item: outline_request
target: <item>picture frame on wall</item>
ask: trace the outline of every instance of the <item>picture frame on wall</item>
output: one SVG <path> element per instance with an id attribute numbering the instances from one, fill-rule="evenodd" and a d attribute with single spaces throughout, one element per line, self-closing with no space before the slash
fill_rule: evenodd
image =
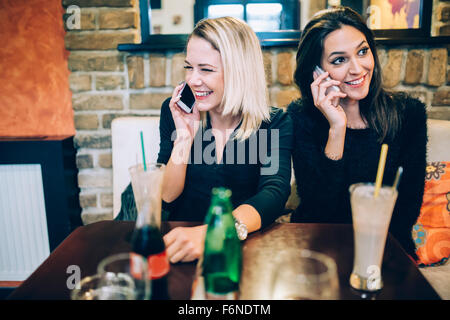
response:
<path id="1" fill-rule="evenodd" d="M 372 29 L 376 37 L 381 38 L 410 38 L 429 37 L 431 28 L 432 5 L 432 1 L 428 0 L 369 0 L 365 12 L 368 26 Z"/>

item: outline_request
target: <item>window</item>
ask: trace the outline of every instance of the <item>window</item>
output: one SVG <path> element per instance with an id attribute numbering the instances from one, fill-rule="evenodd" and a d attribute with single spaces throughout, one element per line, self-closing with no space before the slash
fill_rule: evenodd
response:
<path id="1" fill-rule="evenodd" d="M 282 30 L 283 7 L 281 3 L 251 3 L 247 4 L 216 4 L 208 5 L 207 12 L 207 18 L 216 18 L 226 16 L 230 16 L 244 20 L 250 25 L 255 32 L 274 31 Z"/>
<path id="2" fill-rule="evenodd" d="M 270 31 L 277 31 L 283 29 L 282 25 L 283 13 L 283 7 L 281 3 L 271 3 L 267 4 L 263 3 L 257 3 L 253 4 L 246 4 L 247 12 L 247 22 L 252 28 L 255 32 Z"/>
<path id="3" fill-rule="evenodd" d="M 224 5 L 209 5 L 207 9 L 208 12 L 207 15 L 208 18 L 216 18 L 226 16 L 230 16 L 241 19 L 244 19 L 244 7 L 243 5 L 235 4 L 229 4 Z"/>
<path id="4" fill-rule="evenodd" d="M 141 44 L 120 44 L 117 48 L 121 51 L 164 51 L 168 49 L 184 49 L 189 33 L 193 30 L 195 24 L 200 20 L 209 16 L 214 17 L 229 15 L 241 18 L 254 28 L 263 47 L 274 46 L 296 46 L 300 37 L 300 0 L 249 0 L 245 1 L 215 0 L 140 0 L 139 4 L 141 23 Z"/>
<path id="5" fill-rule="evenodd" d="M 195 18 L 195 22 L 207 17 L 214 18 L 224 16 L 232 16 L 244 20 L 252 27 L 255 32 L 267 32 L 285 30 L 300 30 L 300 8 L 298 0 L 274 0 L 270 1 L 256 0 L 236 1 L 238 0 L 197 0 L 194 6 Z"/>

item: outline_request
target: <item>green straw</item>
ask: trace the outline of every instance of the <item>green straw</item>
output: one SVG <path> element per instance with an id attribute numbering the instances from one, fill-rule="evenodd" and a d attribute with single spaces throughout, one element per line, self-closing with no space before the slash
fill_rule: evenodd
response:
<path id="1" fill-rule="evenodd" d="M 143 133 L 141 130 L 140 133 L 141 144 L 143 160 L 144 171 L 146 171 L 146 166 L 145 151 L 144 146 Z"/>

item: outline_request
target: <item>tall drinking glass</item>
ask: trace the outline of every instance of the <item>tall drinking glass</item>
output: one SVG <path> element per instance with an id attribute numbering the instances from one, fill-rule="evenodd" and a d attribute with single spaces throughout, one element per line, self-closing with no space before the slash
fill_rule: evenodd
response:
<path id="1" fill-rule="evenodd" d="M 160 229 L 161 221 L 161 200 L 162 184 L 165 166 L 164 164 L 156 163 L 147 163 L 145 169 L 142 163 L 129 168 L 131 178 L 131 182 L 138 213 L 138 219 L 149 219 L 152 221 L 145 221 L 146 223 L 158 226 Z"/>
<path id="2" fill-rule="evenodd" d="M 373 183 L 356 183 L 349 187 L 352 213 L 354 236 L 354 262 L 353 269 L 350 279 L 350 284 L 354 289 L 366 291 L 375 291 L 380 290 L 383 286 L 381 274 L 381 268 L 386 239 L 389 225 L 398 193 L 396 189 L 389 186 L 382 186 L 377 197 L 374 196 L 375 186 Z"/>
<path id="3" fill-rule="evenodd" d="M 159 300 L 164 300 L 169 298 L 167 276 L 170 269 L 170 265 L 168 260 L 164 242 L 160 232 L 161 222 L 162 186 L 165 169 L 165 164 L 151 164 L 137 165 L 130 168 L 131 181 L 138 214 L 134 230 L 131 239 L 133 268 L 137 271 L 144 266 L 137 262 L 145 260 L 148 271 L 149 280 L 151 285 L 151 294 L 150 299 Z"/>

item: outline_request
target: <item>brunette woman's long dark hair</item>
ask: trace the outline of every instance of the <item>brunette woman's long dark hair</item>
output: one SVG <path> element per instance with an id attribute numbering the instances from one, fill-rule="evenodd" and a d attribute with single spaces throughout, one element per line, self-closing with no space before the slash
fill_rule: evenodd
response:
<path id="1" fill-rule="evenodd" d="M 360 15 L 350 8 L 346 7 L 337 8 L 321 11 L 312 18 L 305 27 L 301 36 L 299 46 L 296 57 L 297 65 L 294 75 L 294 79 L 302 94 L 302 98 L 306 100 L 306 105 L 314 105 L 310 85 L 313 80 L 313 70 L 316 65 L 320 65 L 323 49 L 325 36 L 345 25 L 354 27 L 365 35 L 366 39 L 374 58 L 374 69 L 367 97 L 359 102 L 361 116 L 367 122 L 369 127 L 375 130 L 378 136 L 380 142 L 394 138 L 399 130 L 401 125 L 400 109 L 402 105 L 393 101 L 393 97 L 382 88 L 382 72 L 377 53 L 373 34 Z"/>

